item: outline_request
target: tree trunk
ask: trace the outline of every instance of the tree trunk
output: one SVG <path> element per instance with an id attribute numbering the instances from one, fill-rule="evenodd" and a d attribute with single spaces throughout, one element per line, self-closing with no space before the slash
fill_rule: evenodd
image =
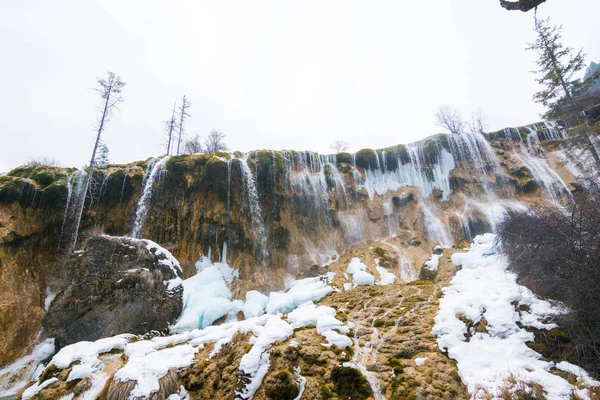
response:
<path id="1" fill-rule="evenodd" d="M 95 162 L 95 157 L 100 140 L 106 117 L 108 113 L 110 96 L 111 94 L 112 86 L 109 86 L 107 94 L 105 104 L 97 135 L 96 141 L 93 150 L 82 194 L 82 199 L 80 199 L 80 205 L 76 216 L 75 225 L 71 242 L 69 249 L 69 253 L 76 249 L 78 238 L 78 233 L 89 187 L 90 181 L 92 179 Z"/>

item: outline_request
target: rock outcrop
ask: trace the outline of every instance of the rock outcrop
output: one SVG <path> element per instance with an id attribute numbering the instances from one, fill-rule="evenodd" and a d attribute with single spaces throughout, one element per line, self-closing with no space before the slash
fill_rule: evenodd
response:
<path id="1" fill-rule="evenodd" d="M 585 150 L 572 151 L 564 131 L 549 122 L 511 128 L 488 134 L 436 135 L 419 142 L 376 150 L 366 149 L 353 154 L 322 155 L 312 152 L 258 150 L 247 154 L 233 153 L 198 154 L 107 166 L 95 170 L 91 196 L 87 197 L 80 231 L 84 238 L 90 229 L 99 229 L 112 236 L 129 236 L 135 231 L 169 249 L 181 263 L 184 278 L 195 272 L 194 264 L 200 254 L 211 255 L 213 260 L 222 259 L 226 247 L 228 264 L 239 270 L 239 285 L 231 290 L 237 299 L 252 288 L 266 292 L 282 288 L 287 275 L 297 276 L 315 265 L 326 265 L 356 244 L 411 232 L 410 243 L 416 247 L 423 239 L 449 246 L 473 238 L 476 234 L 493 230 L 505 213 L 541 202 L 559 202 L 568 197 L 578 175 L 585 172 Z M 52 167 L 19 167 L 0 178 L 0 367 L 23 355 L 41 327 L 47 290 L 55 291 L 54 277 L 68 273 L 68 263 L 61 261 L 72 230 L 74 205 L 82 198 L 79 183 L 85 175 L 83 171 Z"/>
<path id="2" fill-rule="evenodd" d="M 67 287 L 56 296 L 43 320 L 43 326 L 47 335 L 55 338 L 55 344 L 57 348 L 80 341 L 90 341 L 122 333 L 143 334 L 155 331 L 162 333 L 168 330 L 169 325 L 175 322 L 181 313 L 183 289 L 179 277 L 179 263 L 168 253 L 151 241 L 103 236 L 88 238 L 81 250 L 72 255 L 64 268 L 72 277 Z"/>

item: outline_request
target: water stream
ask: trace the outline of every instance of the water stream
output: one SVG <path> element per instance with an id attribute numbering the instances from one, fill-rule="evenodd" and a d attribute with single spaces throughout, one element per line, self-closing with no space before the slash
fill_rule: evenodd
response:
<path id="1" fill-rule="evenodd" d="M 138 202 L 136 212 L 135 218 L 131 235 L 134 238 L 140 238 L 141 232 L 144 225 L 152 195 L 153 185 L 158 176 L 159 176 L 170 156 L 165 156 L 162 158 L 154 158 L 149 163 L 142 183 L 143 189 L 142 194 Z"/>

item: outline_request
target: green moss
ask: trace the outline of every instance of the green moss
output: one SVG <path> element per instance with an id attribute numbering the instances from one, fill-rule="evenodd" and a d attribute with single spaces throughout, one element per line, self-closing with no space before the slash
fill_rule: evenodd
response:
<path id="1" fill-rule="evenodd" d="M 336 155 L 336 161 L 339 165 L 339 163 L 343 163 L 352 164 L 352 155 L 349 153 L 345 152 L 341 152 Z"/>
<path id="2" fill-rule="evenodd" d="M 47 166 L 21 166 L 9 172 L 6 176 L 21 177 L 33 180 L 40 188 L 44 188 L 55 183 L 59 183 L 66 187 L 67 183 L 67 173 L 63 168 Z"/>
<path id="3" fill-rule="evenodd" d="M 299 392 L 298 385 L 293 374 L 287 370 L 281 370 L 269 377 L 265 383 L 265 394 L 267 398 L 275 400 L 292 400 L 298 396 Z"/>
<path id="4" fill-rule="evenodd" d="M 374 150 L 370 149 L 364 149 L 359 151 L 355 155 L 355 160 L 356 166 L 366 169 L 376 169 L 379 167 L 377 162 L 377 158 Z"/>
<path id="5" fill-rule="evenodd" d="M 334 396 L 332 391 L 327 385 L 323 384 L 319 386 L 319 393 L 320 393 L 322 398 L 325 399 L 329 399 Z"/>
<path id="6" fill-rule="evenodd" d="M 367 380 L 359 371 L 353 368 L 337 367 L 331 371 L 331 380 L 334 384 L 335 390 L 340 398 L 351 400 L 365 400 L 373 395 Z"/>

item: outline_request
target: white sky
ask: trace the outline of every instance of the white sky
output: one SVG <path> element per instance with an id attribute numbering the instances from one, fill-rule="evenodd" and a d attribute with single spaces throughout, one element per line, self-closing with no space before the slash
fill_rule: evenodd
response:
<path id="1" fill-rule="evenodd" d="M 94 138 L 99 99 L 91 89 L 108 68 L 128 82 L 122 94 L 125 100 L 103 133 L 113 162 L 128 162 L 163 153 L 163 125 L 175 100 L 186 93 L 192 104 L 186 132 L 203 135 L 216 128 L 224 132 L 230 148 L 244 151 L 263 148 L 328 151 L 328 144 L 341 137 L 349 142 L 353 151 L 410 142 L 440 131 L 433 122 L 433 113 L 439 104 L 451 104 L 467 114 L 479 106 L 487 113 L 492 130 L 536 121 L 542 109 L 530 101 L 537 88 L 533 74 L 535 55 L 524 50 L 526 43 L 533 40 L 533 13 L 507 12 L 494 0 L 438 0 L 434 1 L 350 0 L 141 1 L 23 0 L 0 3 L 0 76 L 4 76 L 0 97 L 0 171 L 6 171 L 37 155 L 57 157 L 66 167 L 86 164 Z M 538 13 L 564 25 L 564 43 L 587 51 L 588 61 L 600 59 L 600 41 L 597 30 L 600 0 L 547 0 Z"/>

